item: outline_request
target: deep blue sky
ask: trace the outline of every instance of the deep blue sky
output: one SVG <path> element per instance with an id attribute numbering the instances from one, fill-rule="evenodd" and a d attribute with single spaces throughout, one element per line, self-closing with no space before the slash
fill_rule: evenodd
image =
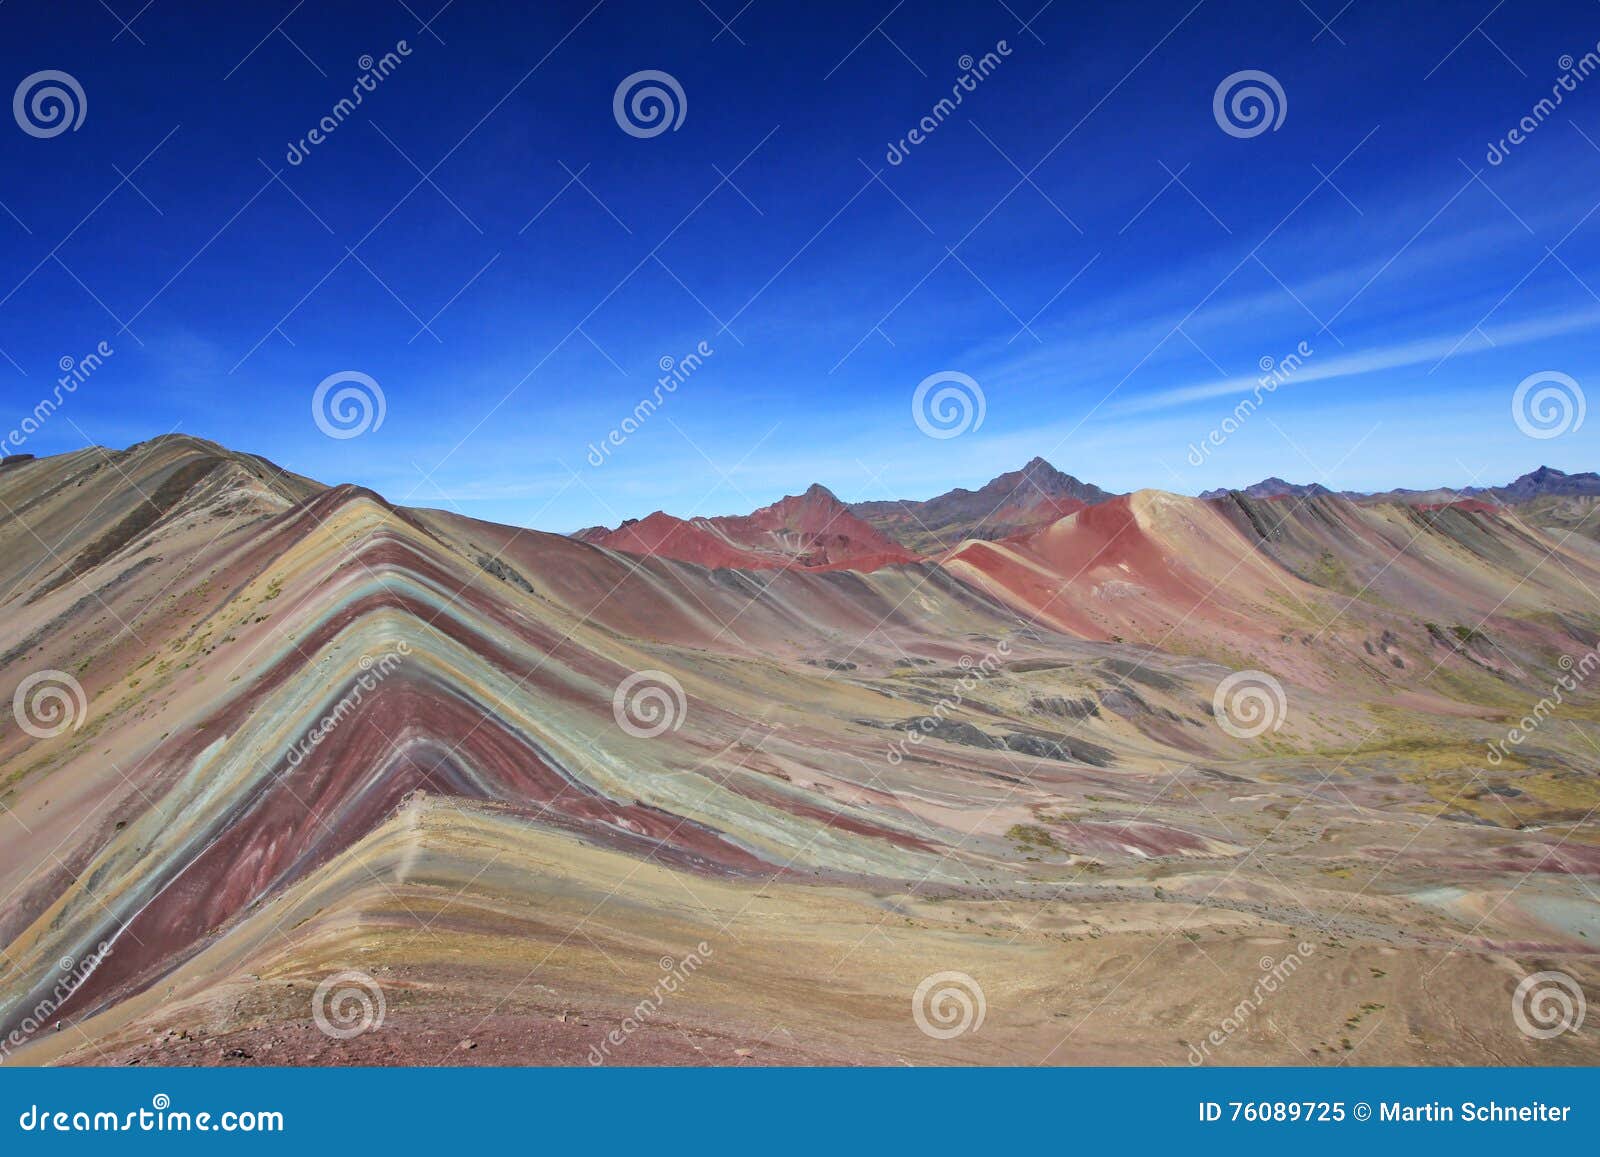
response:
<path id="1" fill-rule="evenodd" d="M 44 68 L 71 73 L 88 98 L 81 128 L 41 140 L 0 119 L 0 426 L 12 427 L 51 391 L 58 363 L 108 341 L 116 352 L 21 449 L 43 455 L 94 443 L 118 447 L 174 429 L 218 440 L 327 481 L 361 481 L 394 499 L 559 530 L 667 509 L 683 515 L 742 511 L 820 480 L 847 499 L 926 495 L 984 480 L 1037 454 L 1107 488 L 1194 491 L 1276 475 L 1352 488 L 1502 482 L 1542 462 L 1571 470 L 1596 467 L 1600 415 L 1560 438 L 1532 440 L 1511 420 L 1511 393 L 1528 374 L 1557 369 L 1591 388 L 1600 378 L 1600 74 L 1585 81 L 1498 166 L 1484 156 L 1600 38 L 1600 3 L 1157 2 L 1104 5 L 988 0 L 960 4 L 669 2 L 515 4 L 441 1 L 188 3 L 132 0 L 11 0 L 0 7 L 4 91 Z M 343 369 L 374 377 L 387 400 L 382 428 L 345 441 L 325 437 L 310 415 L 316 384 Z M 987 399 L 982 427 L 943 441 L 923 435 L 909 409 L 918 382 L 945 369 L 972 375 Z M 1288 98 L 1281 127 L 1244 140 L 1221 131 L 1211 105 L 1220 80 L 1245 68 L 1271 73 Z M 638 140 L 612 118 L 619 81 L 644 68 L 675 76 L 688 100 L 680 129 Z M 1263 357 L 1280 358 L 1306 341 L 1307 365 L 1198 468 L 1188 450 L 1228 415 Z M 716 351 L 600 468 L 585 459 L 655 385 L 657 363 L 704 342 Z M 381 55 L 405 39 L 412 54 L 299 166 L 284 155 L 355 84 L 363 54 Z M 884 154 L 952 89 L 962 65 L 1006 40 L 1011 53 L 901 165 Z"/>

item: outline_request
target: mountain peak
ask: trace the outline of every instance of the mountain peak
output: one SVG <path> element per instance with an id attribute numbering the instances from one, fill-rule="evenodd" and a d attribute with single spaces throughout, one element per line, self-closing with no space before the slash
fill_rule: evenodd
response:
<path id="1" fill-rule="evenodd" d="M 1036 456 L 1019 469 L 1001 474 L 992 479 L 975 493 L 983 495 L 1015 494 L 1020 489 L 1048 498 L 1073 498 L 1091 504 L 1106 500 L 1111 494 L 1060 470 L 1041 456 Z M 958 490 L 949 493 L 971 493 Z"/>
<path id="2" fill-rule="evenodd" d="M 1246 487 L 1238 488 L 1218 488 L 1201 493 L 1198 497 L 1209 500 L 1227 497 L 1236 492 L 1252 499 L 1266 499 L 1288 497 L 1302 498 L 1310 496 L 1328 496 L 1334 493 L 1320 483 L 1298 484 L 1289 482 L 1277 476 L 1270 476 Z"/>
<path id="3" fill-rule="evenodd" d="M 1568 473 L 1545 464 L 1503 486 L 1495 487 L 1465 487 L 1459 493 L 1470 496 L 1488 495 L 1502 502 L 1517 503 L 1547 496 L 1563 497 L 1600 495 L 1600 475 L 1593 472 Z"/>
<path id="4" fill-rule="evenodd" d="M 1065 473 L 1038 455 L 1019 468 L 996 476 L 975 491 L 960 487 L 925 501 L 901 500 L 864 502 L 851 505 L 849 509 L 904 546 L 925 554 L 939 552 L 970 538 L 998 539 L 1048 524 L 1115 496 Z"/>

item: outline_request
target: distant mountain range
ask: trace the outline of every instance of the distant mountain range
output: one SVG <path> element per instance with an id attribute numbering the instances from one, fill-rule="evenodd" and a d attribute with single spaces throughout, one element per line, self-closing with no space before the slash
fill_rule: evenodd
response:
<path id="1" fill-rule="evenodd" d="M 943 555 L 970 541 L 1007 541 L 1121 496 L 1067 474 L 1038 456 L 1019 469 L 1001 474 L 975 491 L 960 487 L 928 499 L 875 500 L 846 504 L 821 484 L 745 515 L 684 519 L 659 511 L 613 528 L 591 526 L 572 535 L 578 540 L 627 553 L 661 556 L 713 567 L 869 570 Z M 1520 506 L 1537 525 L 1580 529 L 1591 537 L 1600 536 L 1600 525 L 1589 527 L 1585 499 L 1600 498 L 1600 472 L 1568 473 L 1544 465 L 1504 486 L 1338 493 L 1318 483 L 1298 484 L 1273 476 L 1239 489 L 1216 488 L 1198 495 L 1204 501 L 1314 499 L 1340 499 L 1364 505 L 1396 504 L 1422 508 Z"/>
<path id="2" fill-rule="evenodd" d="M 1375 502 L 1397 502 L 1413 505 L 1430 505 L 1463 500 L 1476 499 L 1514 505 L 1548 497 L 1600 496 L 1600 474 L 1589 472 L 1570 474 L 1548 466 L 1542 466 L 1504 486 L 1488 487 L 1437 488 L 1423 491 L 1400 488 L 1381 492 L 1340 491 L 1337 495 L 1354 501 Z M 1319 484 L 1300 485 L 1272 477 L 1236 491 L 1224 488 L 1204 492 L 1199 497 L 1214 500 L 1237 492 L 1253 498 L 1330 496 L 1336 493 Z"/>
<path id="3" fill-rule="evenodd" d="M 683 519 L 658 511 L 643 519 L 626 521 L 614 530 L 595 526 L 573 536 L 585 542 L 630 553 L 666 556 L 707 566 L 758 569 L 796 566 L 806 569 L 875 569 L 885 565 L 915 561 L 916 555 L 853 513 L 824 486 L 814 484 L 801 495 L 786 497 L 749 515 Z"/>
<path id="4" fill-rule="evenodd" d="M 1204 492 L 1198 496 L 1206 500 L 1224 498 L 1233 493 L 1241 493 L 1248 497 L 1265 499 L 1285 497 L 1331 496 L 1334 492 L 1317 483 L 1306 485 L 1290 483 L 1275 476 L 1235 491 L 1224 487 Z"/>

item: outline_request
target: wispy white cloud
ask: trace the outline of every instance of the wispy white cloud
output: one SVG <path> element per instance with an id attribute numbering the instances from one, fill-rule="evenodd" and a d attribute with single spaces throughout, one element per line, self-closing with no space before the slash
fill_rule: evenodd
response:
<path id="1" fill-rule="evenodd" d="M 1482 336 L 1467 335 L 1441 336 L 1373 348 L 1324 360 L 1313 357 L 1284 382 L 1284 386 L 1346 378 L 1425 364 L 1432 365 L 1453 357 L 1489 349 L 1524 344 L 1600 325 L 1600 307 L 1590 307 L 1479 331 Z M 1205 383 L 1186 385 L 1130 399 L 1115 406 L 1110 413 L 1125 415 L 1166 409 L 1216 397 L 1248 394 L 1258 386 L 1258 376 L 1241 376 Z"/>

